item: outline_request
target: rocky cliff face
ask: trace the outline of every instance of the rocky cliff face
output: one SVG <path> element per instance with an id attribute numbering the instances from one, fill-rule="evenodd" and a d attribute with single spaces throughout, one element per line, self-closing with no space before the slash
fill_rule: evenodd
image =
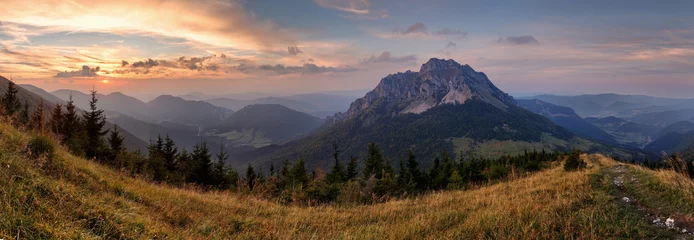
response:
<path id="1" fill-rule="evenodd" d="M 403 73 L 392 74 L 382 79 L 376 88 L 351 104 L 349 110 L 345 113 L 333 116 L 336 120 L 353 118 L 371 110 L 384 114 L 422 113 L 436 106 L 447 104 L 463 104 L 470 99 L 479 99 L 501 109 L 505 109 L 510 105 L 516 105 L 515 101 L 512 97 L 500 90 L 481 72 L 477 72 L 468 65 L 462 65 L 452 60 L 445 60 L 432 58 L 427 63 L 423 64 L 419 72 L 408 71 Z"/>

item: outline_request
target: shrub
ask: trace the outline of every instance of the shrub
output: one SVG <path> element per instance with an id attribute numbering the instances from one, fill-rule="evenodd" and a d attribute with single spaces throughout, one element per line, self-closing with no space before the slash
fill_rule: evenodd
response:
<path id="1" fill-rule="evenodd" d="M 28 144 L 28 150 L 31 157 L 37 158 L 45 155 L 48 159 L 52 158 L 55 151 L 55 146 L 52 140 L 45 136 L 38 136 L 31 139 Z"/>
<path id="2" fill-rule="evenodd" d="M 586 167 L 587 163 L 580 158 L 581 152 L 578 150 L 573 150 L 571 154 L 570 153 L 564 165 L 564 170 L 567 171 L 573 171 L 582 169 Z"/>

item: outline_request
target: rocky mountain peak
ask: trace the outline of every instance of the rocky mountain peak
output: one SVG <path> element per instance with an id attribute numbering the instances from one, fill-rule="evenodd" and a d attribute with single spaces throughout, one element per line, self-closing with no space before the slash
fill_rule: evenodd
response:
<path id="1" fill-rule="evenodd" d="M 422 65 L 419 72 L 408 71 L 403 73 L 391 74 L 382 79 L 376 88 L 351 104 L 350 109 L 344 114 L 336 114 L 335 119 L 355 117 L 370 109 L 378 115 L 414 113 L 418 114 L 443 104 L 462 104 L 471 99 L 481 100 L 501 109 L 505 109 L 509 106 L 516 104 L 515 100 L 510 96 L 497 88 L 487 77 L 484 73 L 476 71 L 468 65 L 462 65 L 451 59 L 441 59 L 433 58 Z"/>

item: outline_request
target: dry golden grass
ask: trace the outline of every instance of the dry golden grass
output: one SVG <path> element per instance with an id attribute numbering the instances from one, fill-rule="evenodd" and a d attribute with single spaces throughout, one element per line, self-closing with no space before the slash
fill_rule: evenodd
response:
<path id="1" fill-rule="evenodd" d="M 47 238 L 73 239 L 114 238 L 137 239 L 154 237 L 192 239 L 244 239 L 251 238 L 296 239 L 478 239 L 544 239 L 567 238 L 600 239 L 615 237 L 640 238 L 654 234 L 638 217 L 622 210 L 609 194 L 594 187 L 592 178 L 603 166 L 613 166 L 615 162 L 600 156 L 584 156 L 590 164 L 589 170 L 565 173 L 560 165 L 526 177 L 466 191 L 448 191 L 429 194 L 417 198 L 387 202 L 381 204 L 346 207 L 334 206 L 306 207 L 288 206 L 226 192 L 204 192 L 188 189 L 178 189 L 129 177 L 93 162 L 71 156 L 61 149 L 53 162 L 28 160 L 22 153 L 29 136 L 0 123 L 0 214 L 0 239 Z"/>

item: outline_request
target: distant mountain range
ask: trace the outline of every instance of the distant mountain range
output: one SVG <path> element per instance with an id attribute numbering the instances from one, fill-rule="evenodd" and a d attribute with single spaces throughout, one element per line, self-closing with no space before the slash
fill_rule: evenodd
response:
<path id="1" fill-rule="evenodd" d="M 30 110 L 34 111 L 43 99 L 46 116 L 50 116 L 50 111 L 54 108 L 56 104 L 64 104 L 65 102 L 41 89 L 30 85 L 18 85 L 18 96 L 22 103 L 27 102 L 30 106 Z M 124 138 L 124 144 L 126 148 L 133 150 L 141 150 L 143 151 L 147 149 L 147 143 L 134 135 L 127 131 L 121 131 L 121 133 Z M 9 80 L 7 78 L 0 76 L 0 93 L 4 93 L 7 89 Z M 113 129 L 114 127 L 113 123 L 108 120 L 104 128 L 109 129 Z M 75 100 L 75 105 L 82 109 L 84 108 L 78 106 Z"/>
<path id="2" fill-rule="evenodd" d="M 146 122 L 155 123 L 165 122 L 165 121 L 203 128 L 215 126 L 221 123 L 233 113 L 233 111 L 225 108 L 218 107 L 206 102 L 200 101 L 191 101 L 169 95 L 162 95 L 146 103 L 134 98 L 121 93 L 112 93 L 107 95 L 98 94 L 98 104 L 100 108 L 107 110 L 124 114 Z M 89 94 L 84 93 L 72 90 L 58 90 L 50 93 L 67 102 L 71 95 L 77 107 L 83 108 L 88 107 L 88 102 L 90 98 Z"/>
<path id="3" fill-rule="evenodd" d="M 299 112 L 278 104 L 255 104 L 244 107 L 228 118 L 221 124 L 209 130 L 208 135 L 224 137 L 229 141 L 236 144 L 256 147 L 260 147 L 272 144 L 281 144 L 302 137 L 324 124 L 325 120 L 310 115 L 305 113 Z"/>
<path id="4" fill-rule="evenodd" d="M 540 115 L 546 117 L 556 124 L 565 128 L 574 134 L 575 134 L 584 138 L 611 145 L 616 145 L 620 144 L 615 140 L 615 138 L 603 130 L 588 122 L 576 114 L 573 109 L 566 107 L 559 106 L 536 99 L 530 100 L 526 100 L 517 100 L 519 106 Z"/>
<path id="5" fill-rule="evenodd" d="M 517 106 L 517 102 L 510 96 L 494 86 L 484 73 L 478 72 L 467 65 L 461 65 L 452 60 L 431 59 L 421 67 L 419 72 L 410 71 L 389 75 L 381 80 L 377 87 L 352 103 L 347 111 L 328 118 L 329 125 L 314 134 L 281 146 L 267 146 L 237 157 L 234 165 L 241 166 L 249 162 L 266 166 L 274 162 L 304 158 L 310 166 L 326 166 L 322 160 L 329 159 L 335 143 L 344 154 L 363 157 L 369 142 L 375 142 L 392 162 L 401 157 L 408 148 L 423 156 L 432 156 L 444 149 L 453 155 L 462 156 L 474 154 L 488 157 L 520 153 L 526 150 L 554 150 L 567 151 L 574 147 L 591 151 L 601 151 L 616 154 L 628 154 L 622 151 L 578 137 L 544 117 Z M 425 167 L 432 163 L 428 157 L 419 160 Z"/>
<path id="6" fill-rule="evenodd" d="M 682 99 L 666 98 L 637 95 L 603 94 L 586 94 L 588 95 L 569 96 L 547 95 L 540 95 L 523 98 L 526 99 L 536 99 L 561 106 L 569 107 L 575 110 L 577 114 L 583 117 L 603 117 L 612 116 L 628 118 L 641 114 L 684 109 L 694 109 L 694 99 Z"/>

